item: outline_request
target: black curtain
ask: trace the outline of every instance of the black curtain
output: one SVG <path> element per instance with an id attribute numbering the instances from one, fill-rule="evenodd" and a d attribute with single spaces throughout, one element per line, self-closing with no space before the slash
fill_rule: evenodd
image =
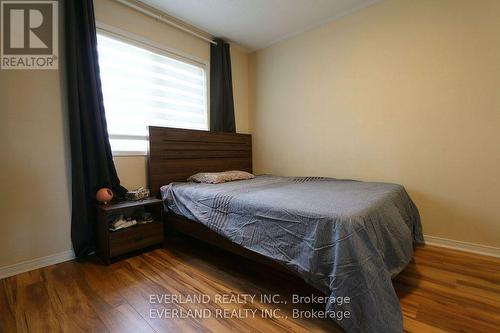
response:
<path id="1" fill-rule="evenodd" d="M 102 187 L 111 188 L 116 195 L 121 196 L 126 190 L 120 184 L 113 161 L 107 130 L 98 64 L 95 20 L 92 0 L 65 1 L 66 62 L 68 97 L 72 175 L 72 206 L 71 237 L 76 257 L 83 257 L 94 251 L 95 245 L 95 192 Z"/>
<path id="2" fill-rule="evenodd" d="M 211 44 L 210 74 L 210 127 L 211 131 L 236 132 L 235 124 L 232 79 L 230 52 L 230 45 L 221 39 L 216 39 L 217 44 Z"/>

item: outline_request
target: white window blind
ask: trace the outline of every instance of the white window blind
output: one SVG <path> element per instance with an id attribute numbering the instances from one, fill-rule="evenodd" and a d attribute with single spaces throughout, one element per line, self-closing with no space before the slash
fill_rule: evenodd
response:
<path id="1" fill-rule="evenodd" d="M 206 70 L 204 66 L 181 61 L 98 33 L 98 50 L 100 71 L 106 117 L 111 146 L 114 154 L 145 154 L 147 150 L 147 125 L 208 130 Z"/>

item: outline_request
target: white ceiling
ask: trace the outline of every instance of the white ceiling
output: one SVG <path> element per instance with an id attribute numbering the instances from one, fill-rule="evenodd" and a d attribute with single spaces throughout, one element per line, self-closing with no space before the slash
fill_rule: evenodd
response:
<path id="1" fill-rule="evenodd" d="M 140 0 L 144 3 L 211 34 L 237 43 L 251 51 L 264 48 L 278 41 L 320 25 L 372 4 L 379 0 Z"/>

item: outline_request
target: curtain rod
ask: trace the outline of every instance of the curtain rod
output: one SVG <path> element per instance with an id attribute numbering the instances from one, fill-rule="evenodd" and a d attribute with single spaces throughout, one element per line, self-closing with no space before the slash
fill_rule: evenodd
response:
<path id="1" fill-rule="evenodd" d="M 131 3 L 126 0 L 113 0 L 135 10 L 140 12 L 146 15 L 156 19 L 164 23 L 174 27 L 212 44 L 216 44 L 218 43 L 193 31 L 162 16 L 146 9 Z"/>

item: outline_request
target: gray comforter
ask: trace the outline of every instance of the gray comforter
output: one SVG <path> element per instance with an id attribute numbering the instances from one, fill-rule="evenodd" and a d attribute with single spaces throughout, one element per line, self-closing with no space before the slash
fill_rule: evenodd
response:
<path id="1" fill-rule="evenodd" d="M 161 192 L 167 209 L 201 223 L 241 246 L 273 259 L 285 265 L 313 286 L 332 298 L 325 304 L 327 310 L 347 332 L 403 332 L 402 316 L 399 301 L 392 285 L 391 278 L 398 274 L 409 262 L 413 253 L 413 243 L 423 241 L 418 210 L 402 186 L 394 184 L 365 182 L 315 177 L 281 177 L 264 175 L 252 179 L 219 184 L 175 183 L 162 187 Z M 340 297 L 349 298 L 349 303 L 338 302 Z M 339 320 L 340 315 L 346 317 L 350 317 Z"/>

